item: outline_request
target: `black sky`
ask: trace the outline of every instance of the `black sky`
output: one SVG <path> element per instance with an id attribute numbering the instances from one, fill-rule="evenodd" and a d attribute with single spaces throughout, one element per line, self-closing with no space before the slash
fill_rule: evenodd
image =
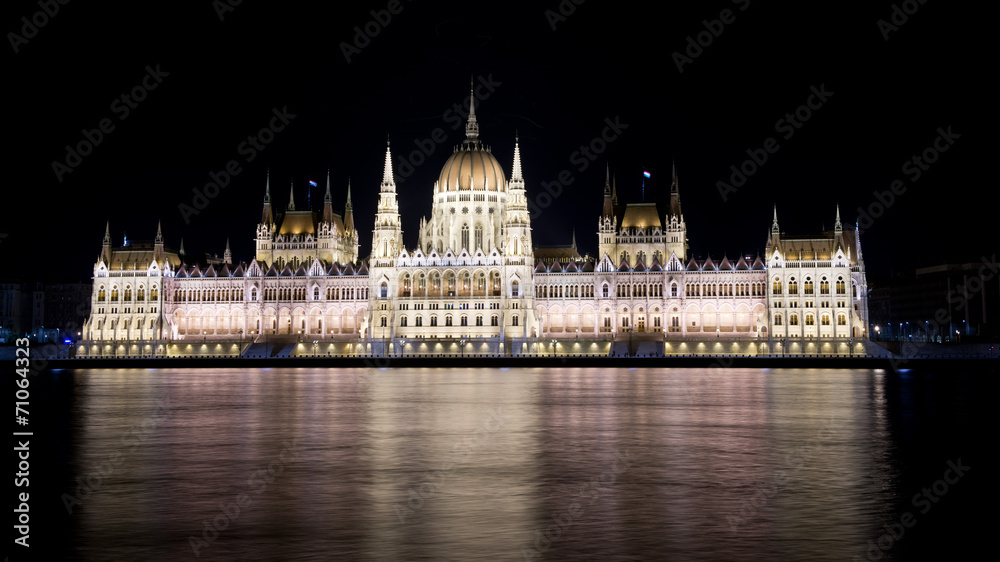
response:
<path id="1" fill-rule="evenodd" d="M 530 199 L 567 169 L 574 182 L 533 220 L 536 244 L 566 244 L 575 228 L 581 251 L 594 253 L 606 161 L 614 170 L 621 200 L 640 200 L 641 170 L 649 170 L 645 200 L 661 199 L 669 185 L 671 158 L 676 159 L 692 254 L 703 258 L 762 251 L 775 205 L 786 233 L 808 233 L 832 226 L 836 204 L 849 224 L 898 178 L 907 188 L 861 237 L 870 275 L 993 255 L 996 245 L 988 140 L 995 129 L 990 93 L 996 65 L 985 63 L 990 34 L 984 14 L 952 3 L 926 2 L 885 39 L 877 21 L 891 19 L 894 3 L 797 3 L 787 6 L 755 1 L 646 5 L 588 0 L 553 28 L 545 10 L 560 11 L 559 1 L 496 4 L 407 2 L 348 63 L 342 50 L 388 1 L 337 4 L 242 2 L 220 20 L 213 2 L 130 4 L 69 2 L 14 53 L 8 34 L 5 56 L 7 103 L 5 214 L 0 249 L 3 277 L 89 279 L 108 219 L 115 239 L 152 239 L 159 219 L 169 246 L 183 238 L 189 257 L 222 251 L 228 236 L 236 259 L 251 260 L 267 168 L 274 198 L 283 209 L 293 178 L 300 209 L 308 178 L 320 182 L 311 199 L 318 208 L 328 167 L 339 212 L 350 176 L 362 254 L 367 256 L 387 134 L 398 158 L 441 127 L 448 138 L 399 185 L 405 242 L 414 245 L 419 217 L 430 212 L 432 186 L 445 159 L 465 132 L 445 112 L 467 97 L 470 76 L 491 78 L 499 86 L 477 106 L 483 139 L 508 171 L 517 130 Z M 177 206 L 192 203 L 192 191 L 235 158 L 242 172 L 187 225 Z M 726 202 L 716 187 L 770 136 L 781 146 Z M 106 117 L 116 126 L 78 167 L 58 180 L 52 166 Z M 237 147 L 284 106 L 297 117 L 249 164 Z M 680 73 L 672 56 L 728 9 L 734 19 Z M 960 136 L 916 181 L 901 168 L 948 127 Z M 157 65 L 169 75 L 124 118 L 111 105 Z M 616 118 L 628 127 L 584 171 L 572 155 Z M 775 123 L 807 101 L 813 86 L 833 93 L 788 140 Z M 9 2 L 5 8 L 5 32 L 22 32 L 22 19 L 41 11 L 37 2 Z"/>

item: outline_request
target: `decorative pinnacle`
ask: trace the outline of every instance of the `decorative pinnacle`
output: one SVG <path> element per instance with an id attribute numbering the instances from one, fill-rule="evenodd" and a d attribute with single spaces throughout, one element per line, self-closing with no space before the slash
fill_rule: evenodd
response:
<path id="1" fill-rule="evenodd" d="M 384 171 L 382 184 L 383 188 L 395 186 L 392 172 L 391 155 L 391 151 L 387 138 L 387 146 L 384 164 Z"/>
<path id="2" fill-rule="evenodd" d="M 324 198 L 324 203 L 332 203 L 332 198 L 330 188 L 330 172 L 329 167 L 327 171 L 326 186 L 326 190 Z"/>
<path id="3" fill-rule="evenodd" d="M 288 206 L 287 210 L 293 211 L 295 210 L 294 193 L 294 180 L 292 180 L 290 188 L 290 197 Z"/>
<path id="4" fill-rule="evenodd" d="M 513 181 L 523 181 L 521 162 L 519 148 L 519 144 L 516 135 L 515 140 L 514 158 L 513 167 L 513 171 L 511 179 Z"/>

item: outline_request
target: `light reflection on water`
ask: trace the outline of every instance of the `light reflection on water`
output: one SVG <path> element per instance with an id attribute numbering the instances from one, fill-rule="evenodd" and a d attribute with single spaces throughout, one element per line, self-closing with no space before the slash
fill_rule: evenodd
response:
<path id="1" fill-rule="evenodd" d="M 75 535 L 76 555 L 85 560 L 173 560 L 194 558 L 212 560 L 639 560 L 851 560 L 891 517 L 899 497 L 882 373 L 844 370 L 654 369 L 446 369 L 336 370 L 275 368 L 266 370 L 100 370 L 76 372 L 73 444 L 76 476 L 119 452 L 121 457 L 98 490 L 77 508 Z"/>

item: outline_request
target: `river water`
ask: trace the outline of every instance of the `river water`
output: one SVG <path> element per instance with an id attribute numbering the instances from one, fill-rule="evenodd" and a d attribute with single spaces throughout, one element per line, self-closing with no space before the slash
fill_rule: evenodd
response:
<path id="1" fill-rule="evenodd" d="M 897 560 L 920 559 L 938 547 L 964 560 L 978 540 L 996 471 L 989 461 L 992 379 L 982 374 L 823 370 L 739 369 L 270 369 L 66 370 L 36 382 L 34 399 L 46 418 L 34 436 L 33 541 L 63 560 Z"/>

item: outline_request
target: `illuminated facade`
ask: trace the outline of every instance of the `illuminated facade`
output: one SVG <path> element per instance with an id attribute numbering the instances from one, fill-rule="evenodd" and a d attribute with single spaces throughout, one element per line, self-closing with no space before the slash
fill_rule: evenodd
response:
<path id="1" fill-rule="evenodd" d="M 390 149 L 387 145 L 369 258 L 360 261 L 349 186 L 344 214 L 334 214 L 328 176 L 323 211 L 296 209 L 293 192 L 281 216 L 272 209 L 269 178 L 256 239 L 256 257 L 249 263 L 233 264 L 228 245 L 223 258 L 200 266 L 181 263 L 183 255 L 165 250 L 159 228 L 153 244 L 112 249 L 108 234 L 95 269 L 92 310 L 79 351 L 90 354 L 156 352 L 171 342 L 296 338 L 328 342 L 397 342 L 436 340 L 494 342 L 491 352 L 514 352 L 515 344 L 554 338 L 613 340 L 623 335 L 660 342 L 720 340 L 761 343 L 759 350 L 773 352 L 792 341 L 842 344 L 867 338 L 867 287 L 857 230 L 843 230 L 838 209 L 834 230 L 809 239 L 781 234 L 775 213 L 764 256 L 696 260 L 690 257 L 676 171 L 672 179 L 668 203 L 618 204 L 616 188 L 606 175 L 603 208 L 597 227 L 599 259 L 581 257 L 573 246 L 560 249 L 534 247 L 517 138 L 510 177 L 481 141 L 474 107 L 470 107 L 465 139 L 448 158 L 434 184 L 430 215 L 420 219 L 417 247 L 404 248 Z"/>

